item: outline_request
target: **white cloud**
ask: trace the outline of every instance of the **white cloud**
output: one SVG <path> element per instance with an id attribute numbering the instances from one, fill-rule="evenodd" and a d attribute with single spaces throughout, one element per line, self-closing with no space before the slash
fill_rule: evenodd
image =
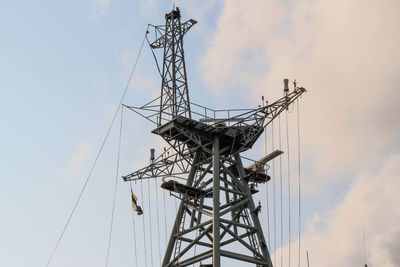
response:
<path id="1" fill-rule="evenodd" d="M 303 237 L 303 248 L 310 250 L 311 266 L 362 266 L 362 224 L 366 227 L 368 258 L 371 266 L 399 266 L 400 214 L 397 205 L 400 196 L 394 189 L 399 188 L 400 158 L 399 154 L 400 106 L 397 102 L 400 97 L 398 86 L 400 82 L 400 36 L 398 32 L 399 18 L 396 13 L 400 6 L 398 1 L 320 1 L 301 0 L 297 1 L 258 0 L 250 1 L 229 0 L 225 2 L 214 37 L 210 41 L 206 55 L 202 60 L 204 77 L 217 97 L 233 90 L 246 90 L 246 97 L 253 99 L 265 94 L 271 102 L 282 95 L 282 78 L 298 79 L 299 85 L 307 88 L 308 92 L 301 100 L 301 127 L 303 162 L 313 168 L 303 180 L 303 194 L 319 193 L 323 202 L 334 194 L 329 186 L 339 180 L 350 188 L 339 205 L 314 217 L 315 221 L 310 223 Z M 292 262 L 297 263 L 297 249 L 294 241 L 293 257 Z"/>
<path id="2" fill-rule="evenodd" d="M 358 177 L 339 205 L 325 214 L 315 214 L 302 238 L 302 266 L 306 266 L 305 250 L 310 251 L 311 261 L 311 266 L 362 266 L 364 259 L 362 226 L 365 225 L 366 235 L 366 249 L 367 263 L 371 266 L 400 266 L 400 260 L 398 253 L 400 249 L 400 211 L 398 207 L 400 196 L 397 191 L 400 186 L 400 154 L 388 158 L 379 173 L 366 172 Z M 297 241 L 293 241 L 292 246 L 292 262 L 297 263 L 298 249 Z M 283 248 L 285 265 L 287 264 L 288 246 Z M 278 250 L 277 254 L 279 259 L 282 251 Z M 276 265 L 280 267 L 280 262 Z"/>
<path id="3" fill-rule="evenodd" d="M 400 113 L 400 107 L 395 101 L 400 98 L 400 92 L 397 88 L 400 81 L 400 54 L 396 51 L 400 44 L 397 26 L 400 22 L 395 10 L 399 9 L 400 5 L 398 1 L 387 1 L 383 4 L 375 1 L 316 1 L 302 0 L 285 4 L 280 1 L 270 0 L 266 1 L 226 1 L 214 37 L 202 62 L 204 69 L 204 76 L 217 96 L 230 90 L 241 90 L 246 89 L 247 97 L 254 99 L 266 94 L 271 101 L 282 95 L 282 78 L 300 79 L 300 85 L 310 90 L 302 100 L 302 134 L 304 145 L 304 150 L 309 152 L 308 157 L 318 158 L 317 174 L 319 183 L 320 176 L 344 170 L 356 171 L 366 164 L 381 164 L 378 159 L 393 148 L 393 143 L 397 141 L 400 124 L 395 115 Z"/>
<path id="4" fill-rule="evenodd" d="M 85 166 L 89 159 L 92 151 L 93 145 L 85 142 L 83 142 L 79 147 L 75 154 L 70 161 L 63 169 L 59 171 L 59 174 L 66 177 L 70 178 L 72 177 L 76 177 L 82 169 Z"/>

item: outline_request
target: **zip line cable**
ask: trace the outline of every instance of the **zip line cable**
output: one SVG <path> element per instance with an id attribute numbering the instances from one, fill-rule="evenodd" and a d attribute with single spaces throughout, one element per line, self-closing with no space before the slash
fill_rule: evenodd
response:
<path id="1" fill-rule="evenodd" d="M 147 249 L 146 240 L 146 234 L 145 219 L 143 215 L 142 217 L 143 223 L 142 228 L 143 226 L 143 234 L 144 244 L 145 266 L 147 267 L 147 258 L 146 247 Z M 141 180 L 141 199 L 142 205 L 144 205 L 143 196 L 143 180 Z M 150 208 L 149 206 L 149 210 L 150 212 Z"/>
<path id="2" fill-rule="evenodd" d="M 298 211 L 299 219 L 298 223 L 299 227 L 298 232 L 299 230 L 298 245 L 298 267 L 300 267 L 301 255 L 301 152 L 300 147 L 301 149 L 300 140 L 300 127 L 299 102 L 297 98 L 297 120 L 298 146 Z"/>
<path id="3" fill-rule="evenodd" d="M 136 228 L 134 216 L 134 211 L 135 210 L 131 209 L 132 215 L 133 232 L 134 244 L 135 260 L 136 265 L 135 266 L 137 267 L 138 266 L 137 257 L 138 257 L 137 252 L 136 235 Z M 131 192 L 133 191 L 132 188 L 132 184 L 131 180 L 129 181 L 130 185 Z"/>
<path id="4" fill-rule="evenodd" d="M 288 266 L 290 267 L 291 259 L 291 186 L 290 167 L 290 154 L 289 137 L 288 118 L 288 112 L 286 109 L 286 137 L 287 149 L 287 153 L 288 179 L 288 214 L 289 218 L 288 219 L 288 238 L 289 244 L 288 242 L 289 254 L 289 258 Z"/>
<path id="5" fill-rule="evenodd" d="M 113 225 L 115 210 L 116 197 L 118 181 L 119 170 L 120 160 L 121 143 L 122 131 L 123 113 L 123 109 L 121 109 L 121 115 L 120 128 L 118 146 L 117 162 L 116 166 L 115 181 L 114 190 L 113 201 L 111 219 L 110 227 L 108 244 L 106 258 L 106 262 L 105 266 L 107 267 L 109 262 L 109 258 L 111 243 L 112 235 Z"/>
<path id="6" fill-rule="evenodd" d="M 280 235 L 281 247 L 283 246 L 283 184 L 282 165 L 282 157 L 279 157 L 280 175 L 280 221 L 281 225 L 280 230 L 281 231 Z M 279 128 L 279 149 L 282 150 L 281 129 L 281 122 L 280 115 L 278 116 Z M 281 249 L 281 267 L 283 266 L 283 249 Z"/>
<path id="7" fill-rule="evenodd" d="M 145 41 L 145 37 L 144 37 L 139 50 L 138 56 L 137 56 L 128 80 L 117 109 L 114 114 L 105 136 L 99 149 L 95 159 L 88 175 L 85 181 L 71 212 L 63 229 L 60 235 L 54 248 L 51 253 L 49 258 L 45 266 L 48 267 L 58 247 L 73 216 L 78 205 L 85 190 L 94 170 L 95 166 L 96 166 L 101 153 L 108 138 L 115 121 L 118 113 L 121 107 L 127 91 L 131 82 L 132 78 L 138 62 Z"/>

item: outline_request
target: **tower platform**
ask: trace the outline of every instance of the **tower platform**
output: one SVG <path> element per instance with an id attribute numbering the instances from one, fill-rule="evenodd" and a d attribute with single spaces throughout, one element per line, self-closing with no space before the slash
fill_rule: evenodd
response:
<path id="1" fill-rule="evenodd" d="M 221 123 L 214 125 L 210 125 L 196 120 L 181 116 L 179 116 L 153 130 L 152 133 L 159 135 L 168 140 L 177 140 L 183 143 L 186 143 L 189 148 L 203 147 L 207 150 L 211 151 L 214 138 L 219 136 L 221 151 L 226 151 L 224 155 L 230 155 L 237 152 L 242 152 L 252 148 L 255 142 L 264 130 L 263 127 L 256 125 L 246 125 L 242 126 L 238 125 L 234 126 L 226 126 L 225 124 Z"/>

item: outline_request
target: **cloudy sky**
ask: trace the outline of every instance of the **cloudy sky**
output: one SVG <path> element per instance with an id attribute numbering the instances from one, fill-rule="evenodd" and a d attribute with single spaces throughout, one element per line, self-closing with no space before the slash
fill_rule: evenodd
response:
<path id="1" fill-rule="evenodd" d="M 59 1 L 2 1 L 0 5 L 1 59 L 0 64 L 1 108 L 0 201 L 0 266 L 45 266 L 89 172 L 117 107 L 142 41 L 147 23 L 161 24 L 165 13 L 176 3 L 182 10 L 184 20 L 192 18 L 200 22 L 186 35 L 185 50 L 191 98 L 194 102 L 216 108 L 257 107 L 263 95 L 270 101 L 280 97 L 284 78 L 295 79 L 309 91 L 299 101 L 301 153 L 301 266 L 306 266 L 305 252 L 309 250 L 310 266 L 362 266 L 365 257 L 369 266 L 400 266 L 400 178 L 400 104 L 400 68 L 399 1 L 341 0 L 332 1 L 312 0 L 215 1 L 131 1 L 113 0 Z M 105 266 L 114 189 L 120 116 L 118 117 L 83 196 L 50 266 Z M 139 196 L 142 185 L 144 192 L 143 206 L 153 217 L 152 225 L 136 216 L 133 229 L 129 198 L 129 185 L 118 179 L 116 205 L 109 266 L 135 266 L 134 229 L 136 236 L 138 266 L 159 265 L 160 253 L 165 246 L 164 218 L 170 226 L 176 203 L 166 195 L 167 212 L 163 208 L 162 192 L 154 189 L 160 184 L 134 184 Z M 292 112 L 288 114 L 291 163 L 292 215 L 292 233 L 289 240 L 287 213 L 282 220 L 286 233 L 281 243 L 280 226 L 274 225 L 273 206 L 272 183 L 255 198 L 263 202 L 262 218 L 275 266 L 288 266 L 290 245 L 292 267 L 298 264 L 298 240 L 297 105 Z M 120 176 L 148 163 L 148 149 L 155 146 L 157 154 L 162 151 L 162 142 L 150 132 L 151 126 L 133 114 L 124 110 Z M 150 50 L 145 45 L 124 102 L 129 105 L 139 105 L 159 94 L 160 82 Z M 258 142 L 251 156 L 262 157 L 265 139 Z M 287 153 L 284 154 L 283 183 L 287 186 Z M 285 114 L 281 117 L 282 139 L 286 141 Z M 155 221 L 158 207 L 161 229 L 159 238 Z M 267 146 L 272 146 L 272 129 L 267 129 Z M 276 174 L 274 187 L 279 191 L 279 178 Z M 275 142 L 279 134 L 276 122 L 274 130 Z M 363 227 L 365 231 L 366 248 L 364 256 Z M 285 186 L 282 197 L 288 198 Z M 288 203 L 284 201 L 283 206 L 286 213 Z M 288 148 L 283 140 L 283 148 L 286 153 Z M 143 235 L 144 224 L 148 231 Z M 145 239 L 147 250 L 142 248 Z"/>

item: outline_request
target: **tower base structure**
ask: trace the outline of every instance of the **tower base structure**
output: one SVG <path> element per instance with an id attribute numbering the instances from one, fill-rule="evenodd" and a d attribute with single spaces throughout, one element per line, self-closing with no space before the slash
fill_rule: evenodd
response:
<path id="1" fill-rule="evenodd" d="M 204 125 L 195 121 L 193 127 L 182 127 L 186 124 L 174 122 L 152 131 L 161 135 L 168 140 L 168 136 L 179 140 L 187 146 L 192 155 L 191 167 L 185 184 L 171 180 L 164 183 L 163 187 L 176 194 L 181 200 L 179 208 L 167 247 L 162 266 L 187 266 L 197 263 L 211 262 L 212 266 L 221 266 L 221 257 L 252 263 L 258 266 L 272 266 L 271 260 L 258 216 L 258 210 L 255 206 L 252 195 L 258 192 L 251 182 L 252 173 L 246 170 L 243 166 L 240 153 L 234 148 L 239 144 L 244 142 L 238 137 L 243 136 L 243 131 L 226 127 L 218 129 L 214 126 Z M 190 121 L 186 118 L 179 121 Z M 235 134 L 229 136 L 230 132 Z"/>

